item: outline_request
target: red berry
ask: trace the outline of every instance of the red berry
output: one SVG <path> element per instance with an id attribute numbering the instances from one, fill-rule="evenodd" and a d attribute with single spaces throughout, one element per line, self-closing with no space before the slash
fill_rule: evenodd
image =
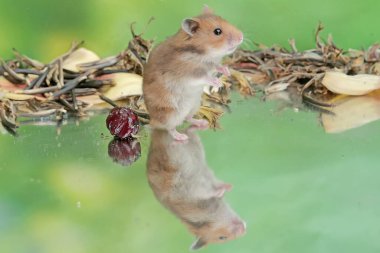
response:
<path id="1" fill-rule="evenodd" d="M 119 139 L 115 139 L 110 142 L 108 146 L 108 155 L 112 158 L 114 162 L 118 163 L 124 166 L 128 166 L 135 162 L 141 155 L 141 146 L 137 139 L 132 138 L 128 138 L 123 140 Z"/>
<path id="2" fill-rule="evenodd" d="M 111 134 L 122 139 L 124 139 L 131 136 L 131 135 L 136 134 L 139 130 L 139 122 L 138 117 L 131 109 L 124 107 L 114 107 L 110 112 L 106 120 L 106 124 Z"/>

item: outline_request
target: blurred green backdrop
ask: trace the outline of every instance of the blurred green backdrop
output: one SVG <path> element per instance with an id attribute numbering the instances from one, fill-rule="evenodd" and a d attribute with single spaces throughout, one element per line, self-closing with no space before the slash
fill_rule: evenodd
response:
<path id="1" fill-rule="evenodd" d="M 222 121 L 223 131 L 201 133 L 209 162 L 218 177 L 235 185 L 234 190 L 227 195 L 227 200 L 248 224 L 248 233 L 245 237 L 227 244 L 208 247 L 204 252 L 358 252 L 372 253 L 380 252 L 380 211 L 378 179 L 380 175 L 378 160 L 380 122 L 337 135 L 326 135 L 317 123 L 317 114 L 302 112 L 296 115 L 291 109 L 277 115 L 275 104 L 263 104 L 257 99 L 242 101 L 235 95 L 231 114 L 225 115 Z M 193 239 L 182 224 L 157 202 L 147 184 L 145 176 L 145 161 L 149 140 L 142 131 L 142 158 L 128 169 L 115 164 L 107 156 L 107 145 L 111 138 L 104 127 L 105 115 L 91 118 L 78 126 L 71 124 L 63 127 L 62 135 L 57 136 L 54 127 L 23 126 L 19 131 L 20 136 L 16 138 L 0 134 L 0 252 L 41 252 L 45 253 L 68 252 L 81 253 L 126 252 L 130 253 L 149 252 L 185 252 Z M 337 44 L 345 48 L 364 48 L 380 39 L 377 21 L 380 2 L 375 0 L 361 1 L 328 0 L 314 1 L 288 0 L 187 1 L 69 0 L 0 0 L 0 57 L 11 58 L 13 47 L 34 58 L 47 61 L 65 51 L 73 40 L 85 40 L 87 47 L 104 56 L 115 54 L 125 48 L 130 37 L 129 24 L 137 21 L 137 31 L 142 31 L 151 15 L 157 19 L 147 28 L 146 37 L 161 40 L 175 32 L 183 18 L 198 14 L 204 3 L 244 31 L 249 45 L 250 40 L 267 44 L 287 44 L 288 38 L 295 38 L 300 49 L 314 47 L 313 33 L 318 22 L 322 21 L 326 28 L 324 34 L 332 32 Z"/>
<path id="2" fill-rule="evenodd" d="M 125 47 L 130 37 L 129 25 L 136 20 L 138 31 L 142 31 L 149 18 L 153 16 L 157 19 L 147 28 L 146 37 L 161 40 L 172 34 L 177 30 L 182 19 L 199 13 L 203 4 L 207 4 L 219 14 L 243 30 L 248 41 L 286 45 L 289 38 L 295 38 L 300 49 L 314 47 L 313 33 L 319 20 L 325 24 L 325 34 L 331 32 L 335 37 L 337 44 L 345 48 L 355 48 L 366 47 L 370 44 L 378 41 L 380 37 L 380 31 L 377 24 L 380 2 L 376 0 L 353 1 L 349 0 L 325 0 L 313 1 L 291 0 L 286 1 L 276 0 L 247 0 L 225 1 L 196 0 L 188 1 L 160 0 L 64 0 L 60 1 L 52 0 L 0 0 L 0 55 L 5 58 L 11 57 L 11 49 L 15 47 L 26 54 L 39 59 L 48 60 L 61 53 L 68 48 L 71 41 L 76 40 L 86 40 L 87 46 L 103 56 L 117 53 Z"/>

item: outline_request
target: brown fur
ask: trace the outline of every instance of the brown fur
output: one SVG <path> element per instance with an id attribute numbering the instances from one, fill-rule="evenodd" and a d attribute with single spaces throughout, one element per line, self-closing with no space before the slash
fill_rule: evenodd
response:
<path id="1" fill-rule="evenodd" d="M 222 18 L 211 13 L 211 11 L 207 11 L 202 14 L 192 19 L 199 25 L 194 30 L 194 34 L 190 35 L 182 29 L 154 48 L 149 56 L 143 75 L 143 89 L 144 99 L 146 106 L 151 118 L 151 126 L 157 128 L 174 129 L 183 122 L 185 118 L 190 117 L 199 109 L 200 103 L 200 98 L 203 88 L 197 83 L 207 84 L 207 79 L 219 64 L 222 56 L 228 54 L 225 49 L 231 47 L 233 48 L 240 44 L 242 37 L 242 33 L 237 29 Z M 219 37 L 214 34 L 215 28 L 220 28 L 223 32 Z"/>

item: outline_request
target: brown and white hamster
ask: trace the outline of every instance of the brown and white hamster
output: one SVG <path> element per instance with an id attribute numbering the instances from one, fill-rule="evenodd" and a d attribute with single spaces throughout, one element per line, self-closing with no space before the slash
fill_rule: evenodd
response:
<path id="1" fill-rule="evenodd" d="M 208 7 L 205 7 L 201 15 L 191 18 L 184 19 L 180 30 L 174 35 L 170 37 L 153 49 L 149 56 L 143 75 L 143 92 L 145 103 L 151 119 L 150 124 L 152 128 L 156 128 L 167 129 L 176 140 L 187 140 L 187 135 L 176 132 L 176 127 L 180 125 L 186 120 L 195 126 L 202 128 L 206 128 L 209 123 L 205 120 L 194 119 L 193 115 L 199 110 L 203 89 L 205 85 L 210 85 L 218 87 L 222 85 L 219 79 L 214 76 L 215 72 L 229 73 L 227 68 L 220 65 L 223 57 L 233 52 L 243 42 L 243 33 L 219 16 L 215 15 Z"/>
<path id="2" fill-rule="evenodd" d="M 197 237 L 191 248 L 197 249 L 211 243 L 219 243 L 232 240 L 243 235 L 246 228 L 245 223 L 231 208 L 223 199 L 224 192 L 231 189 L 231 185 L 225 183 L 217 179 L 212 171 L 207 165 L 203 146 L 195 132 L 188 132 L 188 142 L 174 142 L 168 130 L 153 129 L 147 164 L 147 175 L 149 183 L 157 199 L 186 225 L 189 231 Z"/>

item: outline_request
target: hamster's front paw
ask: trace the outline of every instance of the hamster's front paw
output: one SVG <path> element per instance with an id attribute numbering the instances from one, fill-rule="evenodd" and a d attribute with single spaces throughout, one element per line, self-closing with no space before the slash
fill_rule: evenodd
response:
<path id="1" fill-rule="evenodd" d="M 188 140 L 188 136 L 185 134 L 180 133 L 175 129 L 174 129 L 170 131 L 171 136 L 176 140 L 179 141 L 183 141 Z"/>
<path id="2" fill-rule="evenodd" d="M 219 88 L 223 86 L 223 84 L 221 80 L 219 78 L 215 77 L 210 77 L 209 79 L 208 77 L 208 82 L 212 87 Z"/>
<path id="3" fill-rule="evenodd" d="M 232 75 L 231 74 L 229 68 L 226 66 L 221 65 L 221 66 L 216 67 L 216 70 L 224 75 L 228 77 Z"/>

